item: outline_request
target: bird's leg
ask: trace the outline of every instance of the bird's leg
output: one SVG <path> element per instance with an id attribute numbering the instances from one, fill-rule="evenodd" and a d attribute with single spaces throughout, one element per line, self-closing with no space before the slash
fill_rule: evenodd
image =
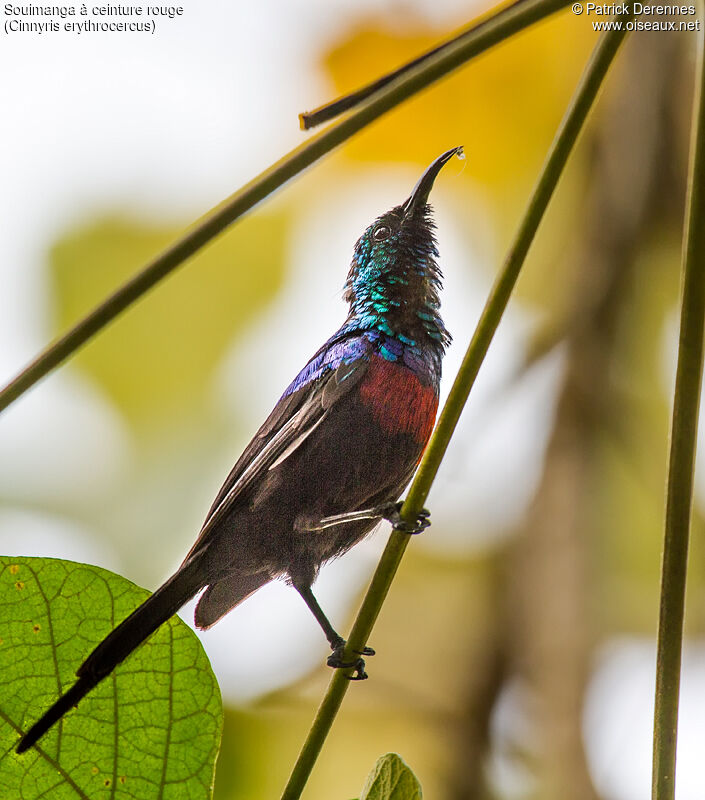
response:
<path id="1" fill-rule="evenodd" d="M 395 529 L 405 533 L 414 534 L 420 533 L 431 524 L 429 519 L 430 513 L 425 507 L 419 514 L 415 523 L 408 523 L 401 519 L 399 512 L 403 501 L 386 503 L 372 508 L 338 514 L 324 517 L 316 521 L 302 521 L 296 526 L 301 531 L 322 531 L 331 527 L 367 519 L 387 519 Z"/>
<path id="2" fill-rule="evenodd" d="M 334 629 L 321 608 L 312 591 L 310 585 L 299 583 L 291 581 L 293 586 L 299 593 L 321 627 L 333 651 L 327 660 L 328 666 L 335 668 L 355 668 L 355 673 L 349 679 L 354 680 L 363 680 L 368 677 L 365 671 L 365 662 L 363 658 L 359 657 L 353 661 L 346 662 L 342 659 L 346 642 Z M 360 656 L 370 656 L 376 654 L 372 648 L 366 647 L 360 652 Z"/>
<path id="3" fill-rule="evenodd" d="M 357 511 L 347 512 L 324 517 L 317 520 L 300 520 L 296 526 L 298 530 L 315 532 L 322 531 L 328 528 L 344 524 L 369 519 L 383 519 L 383 514 L 378 506 L 374 508 L 366 509 Z"/>

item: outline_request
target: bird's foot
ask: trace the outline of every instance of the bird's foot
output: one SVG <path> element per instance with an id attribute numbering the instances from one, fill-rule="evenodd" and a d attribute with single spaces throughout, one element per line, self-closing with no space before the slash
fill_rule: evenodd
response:
<path id="1" fill-rule="evenodd" d="M 430 511 L 425 508 L 421 509 L 414 522 L 408 522 L 402 519 L 400 513 L 404 501 L 399 501 L 395 503 L 389 503 L 384 509 L 382 516 L 391 523 L 394 529 L 403 533 L 412 534 L 417 534 L 422 532 L 431 525 L 430 516 Z"/>
<path id="2" fill-rule="evenodd" d="M 349 680 L 364 680 L 369 677 L 365 670 L 365 662 L 362 656 L 371 656 L 375 655 L 375 650 L 369 647 L 364 647 L 362 651 L 354 651 L 359 657 L 349 661 L 344 660 L 344 650 L 346 642 L 341 639 L 340 642 L 336 642 L 333 651 L 327 660 L 327 665 L 335 669 L 342 669 L 353 668 L 355 671 L 352 675 L 348 676 Z"/>

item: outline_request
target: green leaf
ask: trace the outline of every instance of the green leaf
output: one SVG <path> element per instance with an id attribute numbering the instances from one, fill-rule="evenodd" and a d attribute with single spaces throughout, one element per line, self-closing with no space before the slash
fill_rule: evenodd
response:
<path id="1" fill-rule="evenodd" d="M 387 753 L 378 759 L 364 786 L 360 800 L 422 800 L 422 792 L 420 783 L 414 774 L 399 755 L 392 753 Z"/>
<path id="2" fill-rule="evenodd" d="M 211 797 L 215 764 L 222 728 L 222 706 L 218 687 L 206 656 L 195 634 L 175 616 L 164 625 L 29 751 L 21 756 L 14 753 L 19 737 L 73 681 L 77 667 L 99 641 L 149 595 L 145 590 L 104 569 L 56 559 L 0 557 L 0 778 L 1 796 L 21 800 L 36 798 L 102 800 L 112 798 L 205 800 Z"/>

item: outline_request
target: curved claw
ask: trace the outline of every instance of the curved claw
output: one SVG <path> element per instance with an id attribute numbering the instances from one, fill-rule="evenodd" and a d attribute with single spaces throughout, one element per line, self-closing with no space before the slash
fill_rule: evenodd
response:
<path id="1" fill-rule="evenodd" d="M 362 656 L 351 661 L 343 661 L 343 654 L 345 642 L 335 648 L 327 660 L 327 665 L 335 669 L 343 669 L 352 668 L 356 671 L 351 675 L 346 677 L 350 680 L 364 680 L 368 678 L 365 668 L 365 662 Z M 375 651 L 371 648 L 366 647 L 360 652 L 364 655 L 374 655 Z"/>
<path id="2" fill-rule="evenodd" d="M 407 534 L 417 534 L 422 532 L 430 526 L 430 511 L 425 508 L 421 509 L 417 517 L 415 522 L 407 522 L 401 518 L 400 513 L 403 501 L 391 504 L 385 517 L 392 525 L 394 529 Z"/>
<path id="3" fill-rule="evenodd" d="M 348 680 L 355 681 L 365 680 L 369 677 L 364 668 L 365 664 L 364 660 L 360 658 L 356 667 L 357 671 L 356 674 L 351 675 L 347 676 Z"/>

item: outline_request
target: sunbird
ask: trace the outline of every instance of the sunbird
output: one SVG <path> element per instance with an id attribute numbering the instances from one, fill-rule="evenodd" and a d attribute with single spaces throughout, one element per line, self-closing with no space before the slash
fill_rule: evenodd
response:
<path id="1" fill-rule="evenodd" d="M 384 518 L 406 533 L 418 533 L 430 523 L 425 509 L 412 524 L 401 520 L 399 497 L 413 475 L 432 432 L 438 406 L 442 358 L 451 338 L 440 316 L 441 274 L 428 197 L 440 169 L 463 148 L 456 147 L 442 154 L 426 169 L 407 200 L 376 219 L 357 240 L 344 291 L 350 309 L 343 325 L 321 347 L 294 378 L 231 471 L 212 504 L 198 538 L 177 571 L 97 645 L 77 670 L 77 680 L 21 738 L 16 752 L 24 752 L 190 599 L 203 590 L 195 610 L 195 624 L 206 630 L 263 585 L 282 576 L 298 591 L 324 632 L 332 651 L 326 663 L 333 668 L 352 668 L 351 679 L 366 679 L 364 658 L 375 653 L 367 647 L 352 661 L 344 659 L 345 640 L 336 632 L 316 600 L 311 588 L 321 566 L 357 544 Z"/>

